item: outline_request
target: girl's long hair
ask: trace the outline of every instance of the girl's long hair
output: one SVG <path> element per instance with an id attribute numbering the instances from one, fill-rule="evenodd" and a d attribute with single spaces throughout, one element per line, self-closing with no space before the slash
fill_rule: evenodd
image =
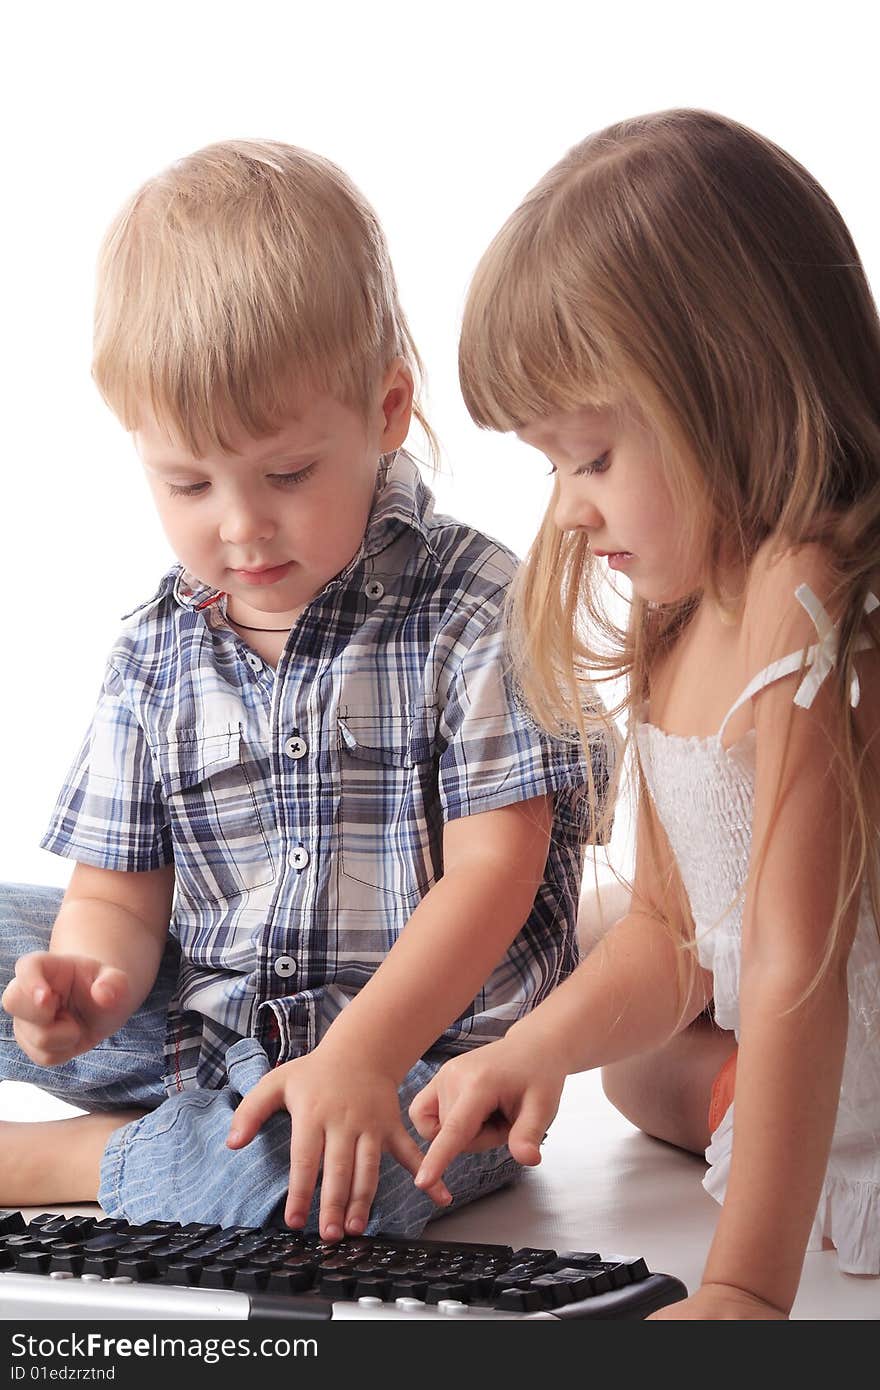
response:
<path id="1" fill-rule="evenodd" d="M 785 546 L 821 541 L 834 577 L 833 608 L 841 617 L 835 683 L 840 729 L 838 778 L 856 813 L 841 850 L 838 903 L 828 940 L 825 965 L 834 959 L 846 910 L 866 875 L 878 921 L 878 768 L 858 734 L 849 700 L 854 651 L 872 574 L 880 567 L 880 322 L 852 237 L 830 198 L 805 168 L 771 141 L 725 117 L 700 110 L 672 110 L 619 122 L 576 145 L 544 176 L 509 218 L 480 261 L 466 302 L 460 346 L 460 378 L 467 407 L 478 425 L 509 432 L 555 410 L 635 400 L 660 442 L 667 481 L 704 559 L 704 586 L 674 604 L 654 605 L 634 596 L 622 627 L 603 605 L 600 574 L 582 533 L 558 531 L 549 510 L 510 596 L 511 641 L 518 680 L 535 718 L 552 732 L 576 725 L 587 738 L 594 723 L 626 718 L 628 752 L 639 708 L 649 696 L 654 663 L 684 629 L 703 595 L 736 614 L 743 594 L 725 592 L 722 576 L 732 561 L 746 572 L 762 543 L 772 536 Z M 670 866 L 660 916 L 684 939 L 691 912 L 679 878 Z M 585 684 L 622 679 L 627 693 L 601 713 L 584 702 Z M 658 843 L 662 834 L 635 757 L 623 758 L 635 771 L 641 824 Z"/>

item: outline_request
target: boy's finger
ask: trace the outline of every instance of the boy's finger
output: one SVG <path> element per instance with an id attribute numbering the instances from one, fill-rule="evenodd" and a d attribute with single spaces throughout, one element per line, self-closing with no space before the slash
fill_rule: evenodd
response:
<path id="1" fill-rule="evenodd" d="M 7 1013 L 14 1016 L 18 1011 L 17 1007 L 21 994 L 21 988 L 17 980 L 14 978 L 6 985 L 0 998 L 0 1004 Z"/>
<path id="2" fill-rule="evenodd" d="M 320 1170 L 325 1138 L 323 1129 L 311 1127 L 294 1119 L 290 1147 L 290 1175 L 284 1219 L 287 1226 L 293 1229 L 302 1229 L 306 1224 Z"/>
<path id="3" fill-rule="evenodd" d="M 227 1147 L 238 1148 L 250 1142 L 266 1120 L 285 1105 L 283 1092 L 271 1084 L 271 1076 L 256 1085 L 240 1102 L 233 1114 L 229 1132 L 226 1139 Z"/>
<path id="4" fill-rule="evenodd" d="M 77 967 L 73 959 L 67 956 L 48 952 L 35 952 L 20 958 L 16 965 L 16 973 L 22 979 L 22 971 L 33 987 L 45 987 L 66 1001 L 70 994 Z"/>
<path id="5" fill-rule="evenodd" d="M 361 1235 L 365 1229 L 378 1184 L 382 1147 L 373 1135 L 361 1134 L 356 1144 L 350 1194 L 344 1222 L 345 1235 Z"/>
<path id="6" fill-rule="evenodd" d="M 13 1025 L 13 1033 L 21 1049 L 38 1065 L 47 1066 L 57 1065 L 68 1060 L 80 1050 L 82 1032 L 79 1023 L 68 1014 L 64 1014 L 59 1021 L 48 1028 L 38 1025 L 26 1024 L 17 1016 Z"/>
<path id="7" fill-rule="evenodd" d="M 16 973 L 7 990 L 12 1006 L 9 1011 L 31 1022 L 50 1022 L 59 1008 L 60 1000 L 53 987 L 50 967 L 47 971 L 47 953 L 31 953 L 19 958 L 16 964 Z"/>
<path id="8" fill-rule="evenodd" d="M 344 1233 L 345 1214 L 349 1203 L 354 1167 L 355 1141 L 351 1134 L 330 1134 L 325 1136 L 319 1217 L 319 1233 L 323 1240 L 335 1241 L 341 1239 Z"/>
<path id="9" fill-rule="evenodd" d="M 33 1025 L 49 1026 L 57 1015 L 59 1004 L 57 996 L 44 984 L 35 989 L 14 979 L 3 993 L 3 1006 L 5 1011 L 14 1017 Z"/>
<path id="10" fill-rule="evenodd" d="M 114 967 L 102 967 L 98 974 L 92 983 L 90 991 L 93 1002 L 101 1010 L 115 1009 L 122 1001 L 128 983 L 123 972 Z"/>

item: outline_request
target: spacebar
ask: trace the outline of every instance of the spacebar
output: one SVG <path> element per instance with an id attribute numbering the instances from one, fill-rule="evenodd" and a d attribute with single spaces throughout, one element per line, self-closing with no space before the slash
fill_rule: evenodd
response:
<path id="1" fill-rule="evenodd" d="M 297 1320 L 329 1320 L 333 1304 L 325 1299 L 191 1288 L 145 1283 L 120 1283 L 85 1281 L 76 1278 L 56 1280 L 42 1275 L 3 1273 L 0 1277 L 0 1318 L 30 1320 L 80 1320 L 94 1318 L 115 1320 L 264 1319 Z"/>

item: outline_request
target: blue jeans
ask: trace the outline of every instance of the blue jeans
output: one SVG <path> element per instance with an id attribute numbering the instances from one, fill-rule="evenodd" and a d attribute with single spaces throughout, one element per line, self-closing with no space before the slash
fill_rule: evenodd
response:
<path id="1" fill-rule="evenodd" d="M 167 1098 L 163 1082 L 165 1018 L 176 980 L 177 946 L 169 941 L 154 987 L 146 1001 L 116 1034 L 88 1052 L 54 1068 L 40 1067 L 23 1053 L 13 1038 L 11 1017 L 0 1009 L 0 1079 L 27 1082 L 73 1105 L 92 1112 L 141 1107 L 149 1113 L 113 1132 L 103 1155 L 98 1200 L 107 1214 L 137 1223 L 154 1219 L 215 1222 L 225 1225 L 282 1225 L 289 1173 L 291 1118 L 284 1110 L 271 1116 L 246 1148 L 232 1152 L 224 1143 L 238 1102 L 270 1069 L 268 1058 L 255 1038 L 241 1038 L 226 1053 L 227 1084 L 220 1090 L 191 1089 Z M 62 895 L 61 889 L 0 884 L 0 992 L 13 975 L 16 958 L 29 951 L 46 949 Z M 411 1174 L 385 1153 L 367 1231 L 416 1237 L 431 1219 L 451 1209 L 438 1207 L 413 1185 Z M 503 1146 L 482 1154 L 461 1154 L 444 1175 L 456 1208 L 511 1182 L 522 1171 Z M 408 1131 L 419 1140 L 406 1115 L 409 1103 L 439 1069 L 440 1060 L 420 1059 L 400 1085 L 401 1114 Z M 306 1230 L 317 1230 L 319 1192 L 315 1193 Z"/>

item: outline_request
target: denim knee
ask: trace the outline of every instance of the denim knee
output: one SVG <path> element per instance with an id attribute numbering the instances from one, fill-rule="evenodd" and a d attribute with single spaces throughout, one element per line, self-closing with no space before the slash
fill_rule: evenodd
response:
<path id="1" fill-rule="evenodd" d="M 15 974 L 15 964 L 20 956 L 29 952 L 48 949 L 52 928 L 63 897 L 63 889 L 14 883 L 0 883 L 0 994 Z"/>

